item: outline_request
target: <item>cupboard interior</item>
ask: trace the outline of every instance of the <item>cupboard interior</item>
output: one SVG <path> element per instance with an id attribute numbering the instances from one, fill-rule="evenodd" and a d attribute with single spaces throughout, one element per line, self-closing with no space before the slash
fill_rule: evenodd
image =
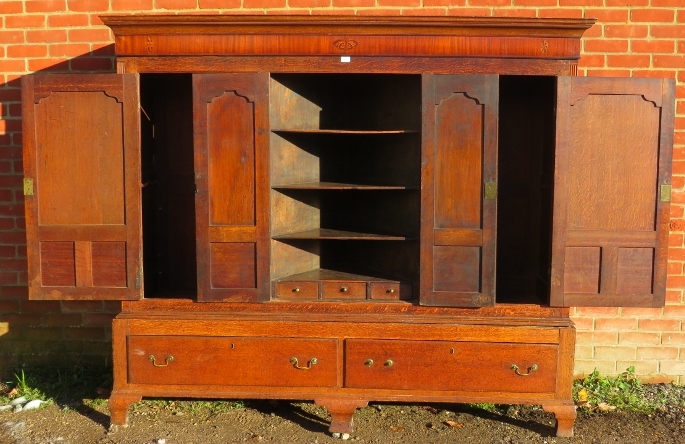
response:
<path id="1" fill-rule="evenodd" d="M 556 77 L 520 76 L 500 76 L 500 87 L 498 151 L 497 247 L 496 270 L 496 301 L 500 303 L 523 303 L 548 304 L 550 291 L 552 223 L 554 171 Z"/>
<path id="2" fill-rule="evenodd" d="M 272 74 L 269 87 L 271 211 L 271 282 L 302 279 L 375 281 L 385 279 L 411 285 L 416 301 L 419 276 L 420 183 L 421 152 L 421 75 L 375 74 Z M 555 77 L 500 76 L 498 179 L 497 273 L 496 302 L 548 304 L 549 289 L 554 151 Z M 141 79 L 141 110 L 145 297 L 174 297 L 195 298 L 197 285 L 194 197 L 192 76 L 188 74 L 142 74 Z"/>
<path id="3" fill-rule="evenodd" d="M 140 76 L 141 124 L 143 250 L 144 297 L 174 297 L 195 298 L 197 291 L 197 277 L 195 223 L 195 186 L 194 173 L 192 79 L 191 75 L 181 74 L 149 74 Z"/>
<path id="4" fill-rule="evenodd" d="M 346 289 L 356 284 L 365 288 L 380 279 L 418 286 L 418 239 L 420 224 L 420 179 L 421 77 L 412 75 L 273 74 L 269 89 L 271 134 L 270 145 L 271 209 L 271 277 L 273 282 L 319 281 L 323 287 L 341 281 L 340 292 L 314 292 L 302 295 L 286 291 L 275 293 L 281 299 L 323 298 L 348 299 L 352 296 Z M 361 289 L 356 296 L 363 299 L 367 293 Z M 291 291 L 300 291 L 296 285 Z"/>

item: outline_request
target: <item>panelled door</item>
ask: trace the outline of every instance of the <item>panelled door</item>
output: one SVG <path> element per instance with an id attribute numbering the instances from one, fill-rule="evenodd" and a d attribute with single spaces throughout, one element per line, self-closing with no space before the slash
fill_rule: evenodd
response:
<path id="1" fill-rule="evenodd" d="M 23 80 L 24 183 L 29 277 L 29 298 L 34 299 L 81 299 L 137 300 L 142 296 L 142 268 L 140 154 L 140 122 L 138 76 L 133 74 L 61 75 L 27 75 Z"/>
<path id="2" fill-rule="evenodd" d="M 420 272 L 420 304 L 425 305 L 474 307 L 494 305 L 495 273 L 497 169 L 498 75 L 423 75 L 422 169 Z"/>
<path id="3" fill-rule="evenodd" d="M 674 106 L 674 82 L 669 79 L 559 77 L 557 91 L 557 125 L 553 227 L 551 305 L 559 306 L 663 306 L 665 296 Z"/>
<path id="4" fill-rule="evenodd" d="M 193 98 L 195 157 L 197 251 L 198 271 L 198 301 L 264 301 L 269 299 L 269 198 L 268 152 L 269 125 L 268 120 L 268 73 L 244 73 L 240 74 L 193 74 Z"/>

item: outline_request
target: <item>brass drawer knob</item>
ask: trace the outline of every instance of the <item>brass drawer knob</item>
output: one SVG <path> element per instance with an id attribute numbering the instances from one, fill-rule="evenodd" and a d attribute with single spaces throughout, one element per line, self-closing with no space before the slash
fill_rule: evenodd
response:
<path id="1" fill-rule="evenodd" d="M 510 368 L 514 371 L 516 375 L 521 376 L 528 376 L 539 369 L 537 364 L 533 364 L 527 369 L 527 373 L 522 373 L 519 368 L 516 364 L 512 364 Z"/>
<path id="2" fill-rule="evenodd" d="M 169 356 L 165 359 L 164 364 L 158 364 L 156 363 L 156 359 L 154 355 L 149 355 L 148 360 L 156 367 L 165 367 L 169 365 L 174 359 L 175 358 L 171 355 Z"/>
<path id="3" fill-rule="evenodd" d="M 392 294 L 396 291 L 395 290 L 394 288 L 389 288 L 391 289 L 387 289 L 386 292 L 387 293 Z"/>
<path id="4" fill-rule="evenodd" d="M 343 286 L 343 287 L 340 288 L 340 292 L 344 293 L 348 292 L 348 288 Z"/>
<path id="5" fill-rule="evenodd" d="M 296 287 L 292 289 L 293 290 L 291 291 L 296 293 L 301 291 L 299 287 Z"/>
<path id="6" fill-rule="evenodd" d="M 367 359 L 364 363 L 365 366 L 370 367 L 374 364 L 374 360 L 372 359 Z"/>
<path id="7" fill-rule="evenodd" d="M 306 366 L 301 366 L 299 365 L 299 361 L 297 357 L 290 357 L 290 362 L 296 369 L 301 370 L 308 370 L 312 368 L 312 366 L 318 363 L 318 359 L 315 357 L 312 358 L 308 361 Z"/>
<path id="8" fill-rule="evenodd" d="M 384 366 L 388 367 L 392 367 L 394 365 L 394 361 L 390 359 L 389 359 L 384 362 Z"/>

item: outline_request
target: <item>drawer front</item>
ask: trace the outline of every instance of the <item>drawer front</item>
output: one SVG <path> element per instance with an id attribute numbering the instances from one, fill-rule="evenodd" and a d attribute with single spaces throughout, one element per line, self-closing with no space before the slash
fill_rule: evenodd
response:
<path id="1" fill-rule="evenodd" d="M 294 299 L 298 300 L 307 299 L 318 299 L 319 292 L 318 283 L 314 282 L 285 281 L 276 283 L 276 297 L 282 299 Z"/>
<path id="2" fill-rule="evenodd" d="M 337 385 L 337 369 L 338 365 L 337 340 L 331 339 L 248 338 L 185 337 L 179 336 L 128 336 L 128 382 L 135 384 L 261 386 L 318 386 L 333 387 Z"/>
<path id="3" fill-rule="evenodd" d="M 356 299 L 366 299 L 366 282 L 337 282 L 322 282 L 321 286 L 322 298 L 330 300 L 333 299 L 341 300 Z"/>
<path id="4" fill-rule="evenodd" d="M 369 285 L 370 289 L 369 291 L 371 299 L 378 300 L 412 300 L 412 284 L 403 284 L 395 282 L 371 282 Z"/>
<path id="5" fill-rule="evenodd" d="M 410 390 L 498 391 L 524 393 L 554 393 L 556 388 L 557 346 L 545 344 L 516 344 L 427 341 L 374 340 L 353 339 L 345 341 L 345 387 Z"/>

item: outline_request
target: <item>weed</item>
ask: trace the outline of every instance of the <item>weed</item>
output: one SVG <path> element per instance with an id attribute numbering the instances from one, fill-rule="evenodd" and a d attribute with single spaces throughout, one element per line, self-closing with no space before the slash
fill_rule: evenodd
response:
<path id="1" fill-rule="evenodd" d="M 18 392 L 18 395 L 26 397 L 29 400 L 37 399 L 46 400 L 47 397 L 43 391 L 39 387 L 35 380 L 28 378 L 23 369 L 20 374 L 15 374 L 16 384 L 16 388 Z"/>
<path id="2" fill-rule="evenodd" d="M 651 413 L 658 407 L 647 401 L 644 395 L 645 389 L 640 380 L 635 374 L 635 369 L 632 365 L 616 377 L 603 376 L 596 369 L 584 379 L 575 381 L 573 389 L 574 399 L 579 404 L 587 407 L 600 406 L 606 406 L 605 408 L 616 408 L 628 411 Z"/>
<path id="3" fill-rule="evenodd" d="M 83 401 L 84 405 L 95 409 L 98 410 L 102 409 L 108 406 L 108 399 L 98 398 L 94 399 L 90 399 L 84 398 Z"/>
<path id="4" fill-rule="evenodd" d="M 467 406 L 469 408 L 474 409 L 485 410 L 483 411 L 494 412 L 496 409 L 496 405 L 492 403 L 468 403 Z"/>

